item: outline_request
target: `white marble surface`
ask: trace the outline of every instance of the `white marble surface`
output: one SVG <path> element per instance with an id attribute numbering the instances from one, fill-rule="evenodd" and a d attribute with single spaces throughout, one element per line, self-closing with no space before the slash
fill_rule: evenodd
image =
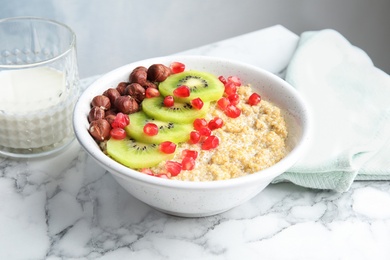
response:
<path id="1" fill-rule="evenodd" d="M 356 182 L 348 192 L 342 194 L 333 192 L 307 189 L 288 183 L 270 185 L 260 194 L 245 204 L 222 214 L 209 217 L 188 219 L 170 216 L 159 212 L 138 201 L 121 188 L 112 177 L 93 161 L 76 142 L 58 154 L 46 158 L 23 160 L 0 158 L 0 259 L 390 259 L 390 182 Z M 299 38 L 281 26 L 275 26 L 182 53 L 211 55 L 238 59 L 267 69 L 282 76 Z"/>

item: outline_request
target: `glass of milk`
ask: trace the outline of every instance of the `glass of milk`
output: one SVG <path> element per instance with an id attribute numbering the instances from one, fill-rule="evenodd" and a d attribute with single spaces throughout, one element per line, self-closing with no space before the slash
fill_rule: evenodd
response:
<path id="1" fill-rule="evenodd" d="M 74 33 L 68 26 L 51 20 L 29 17 L 0 19 L 0 156 L 23 158 L 43 156 L 60 150 L 73 141 L 74 137 L 72 122 L 72 114 L 74 105 L 79 94 L 79 83 L 76 50 L 76 37 Z"/>

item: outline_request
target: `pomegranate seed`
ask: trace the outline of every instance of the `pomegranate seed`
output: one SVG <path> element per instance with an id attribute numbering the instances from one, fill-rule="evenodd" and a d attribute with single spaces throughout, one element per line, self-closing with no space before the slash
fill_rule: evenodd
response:
<path id="1" fill-rule="evenodd" d="M 195 162 L 194 158 L 190 157 L 184 157 L 181 163 L 182 167 L 182 170 L 193 170 L 195 166 Z"/>
<path id="2" fill-rule="evenodd" d="M 209 136 L 211 135 L 211 131 L 210 128 L 206 127 L 204 127 L 198 130 L 200 135 L 203 136 Z"/>
<path id="3" fill-rule="evenodd" d="M 172 142 L 168 141 L 166 141 L 161 143 L 160 144 L 160 151 L 161 151 L 166 154 L 171 154 L 175 152 L 176 148 L 176 144 Z"/>
<path id="4" fill-rule="evenodd" d="M 123 113 L 124 117 L 124 120 L 126 125 L 128 125 L 130 123 L 130 119 L 128 115 L 124 114 Z M 121 114 L 120 112 L 119 114 Z"/>
<path id="5" fill-rule="evenodd" d="M 165 165 L 166 170 L 172 175 L 170 176 L 176 176 L 180 173 L 182 169 L 182 165 L 180 163 L 173 161 L 167 161 Z"/>
<path id="6" fill-rule="evenodd" d="M 126 131 L 122 128 L 118 128 L 118 127 L 116 128 L 112 128 L 110 132 L 111 137 L 117 140 L 121 140 L 125 138 L 126 136 Z"/>
<path id="7" fill-rule="evenodd" d="M 234 105 L 231 105 L 227 106 L 227 107 L 224 112 L 228 117 L 232 118 L 236 118 L 241 115 L 241 110 L 237 107 Z"/>
<path id="8" fill-rule="evenodd" d="M 157 174 L 154 176 L 165 179 L 169 179 L 168 175 L 164 173 L 159 173 L 161 174 Z"/>
<path id="9" fill-rule="evenodd" d="M 191 100 L 191 104 L 194 108 L 198 110 L 202 109 L 203 105 L 204 105 L 203 101 L 199 98 L 194 98 L 196 99 Z"/>
<path id="10" fill-rule="evenodd" d="M 231 94 L 236 94 L 237 90 L 237 86 L 232 82 L 230 82 L 228 81 L 225 85 L 225 92 L 227 95 L 228 96 L 233 95 Z"/>
<path id="11" fill-rule="evenodd" d="M 227 80 L 229 82 L 233 82 L 235 86 L 241 86 L 241 82 L 240 78 L 239 78 L 236 76 L 229 76 Z"/>
<path id="12" fill-rule="evenodd" d="M 207 119 L 202 118 L 198 118 L 196 119 L 195 119 L 193 123 L 194 129 L 199 131 L 200 129 L 208 126 L 208 124 L 206 120 Z"/>
<path id="13" fill-rule="evenodd" d="M 150 87 L 146 89 L 145 93 L 145 97 L 148 98 L 156 97 L 160 96 L 160 92 L 158 91 L 159 90 L 151 87 Z"/>
<path id="14" fill-rule="evenodd" d="M 224 122 L 223 121 L 221 118 L 217 117 L 213 118 L 215 119 L 210 120 L 208 124 L 208 128 L 211 130 L 214 130 L 222 127 Z"/>
<path id="15" fill-rule="evenodd" d="M 226 77 L 220 76 L 217 78 L 224 84 L 228 83 L 226 82 L 228 81 L 224 78 Z"/>
<path id="16" fill-rule="evenodd" d="M 256 93 L 252 93 L 254 94 L 251 94 L 248 100 L 248 104 L 252 106 L 257 105 L 259 102 L 260 104 L 261 98 L 262 97 L 258 94 Z"/>
<path id="17" fill-rule="evenodd" d="M 220 98 L 217 102 L 217 106 L 222 110 L 225 110 L 226 108 L 230 103 L 229 99 L 225 97 Z"/>
<path id="18" fill-rule="evenodd" d="M 139 171 L 141 172 L 148 175 L 154 176 L 154 174 L 152 170 L 148 168 L 144 168 Z"/>
<path id="19" fill-rule="evenodd" d="M 166 96 L 163 101 L 164 105 L 167 107 L 172 107 L 174 104 L 174 100 L 173 96 Z"/>
<path id="20" fill-rule="evenodd" d="M 189 97 L 190 95 L 190 88 L 187 86 L 183 85 L 181 86 L 180 86 L 173 91 L 174 96 L 179 97 Z"/>
<path id="21" fill-rule="evenodd" d="M 208 150 L 216 148 L 219 144 L 219 138 L 216 136 L 212 135 L 210 136 L 203 142 L 202 147 L 203 150 Z"/>
<path id="22" fill-rule="evenodd" d="M 198 131 L 192 131 L 190 134 L 190 136 L 189 143 L 194 144 L 198 143 L 200 140 L 201 135 L 200 134 Z"/>
<path id="23" fill-rule="evenodd" d="M 146 123 L 144 126 L 143 131 L 146 135 L 153 136 L 158 134 L 158 126 L 156 124 L 152 123 Z"/>
<path id="24" fill-rule="evenodd" d="M 130 123 L 130 119 L 129 119 L 128 115 L 127 115 L 123 113 L 119 112 L 115 117 L 111 124 L 112 128 L 124 128 Z"/>
<path id="25" fill-rule="evenodd" d="M 185 64 L 184 64 L 180 62 L 172 62 L 170 65 L 171 72 L 174 74 L 182 72 L 185 70 Z"/>
<path id="26" fill-rule="evenodd" d="M 237 105 L 239 102 L 239 95 L 237 94 L 231 94 L 233 95 L 229 95 L 228 98 L 230 102 L 230 104 L 235 105 Z"/>
<path id="27" fill-rule="evenodd" d="M 195 160 L 198 156 L 198 152 L 196 150 L 184 149 L 182 152 L 182 156 L 185 157 L 190 157 L 194 159 Z"/>

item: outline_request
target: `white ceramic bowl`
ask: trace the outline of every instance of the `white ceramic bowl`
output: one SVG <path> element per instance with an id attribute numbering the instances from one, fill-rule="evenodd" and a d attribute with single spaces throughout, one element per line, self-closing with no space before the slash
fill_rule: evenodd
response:
<path id="1" fill-rule="evenodd" d="M 110 72 L 103 76 L 86 89 L 77 102 L 74 113 L 74 128 L 77 139 L 85 150 L 103 167 L 133 196 L 156 209 L 169 214 L 187 217 L 201 217 L 221 213 L 239 205 L 252 198 L 264 189 L 275 178 L 287 170 L 300 158 L 308 143 L 310 123 L 308 110 L 304 101 L 296 90 L 286 82 L 273 74 L 256 67 L 231 60 L 202 56 L 169 56 L 140 61 L 123 66 Z M 158 62 L 167 65 L 174 61 L 179 61 L 184 63 L 188 69 L 194 69 L 208 71 L 218 76 L 222 75 L 226 76 L 233 75 L 240 77 L 243 83 L 251 83 L 253 88 L 265 99 L 272 102 L 281 108 L 285 117 L 289 133 L 287 143 L 291 150 L 287 156 L 275 165 L 259 172 L 243 177 L 228 180 L 208 182 L 188 182 L 152 177 L 126 167 L 110 158 L 103 153 L 88 132 L 88 125 L 87 116 L 89 112 L 91 99 L 110 87 L 115 87 L 120 81 L 127 81 L 129 73 L 136 67 L 141 65 L 147 67 Z"/>

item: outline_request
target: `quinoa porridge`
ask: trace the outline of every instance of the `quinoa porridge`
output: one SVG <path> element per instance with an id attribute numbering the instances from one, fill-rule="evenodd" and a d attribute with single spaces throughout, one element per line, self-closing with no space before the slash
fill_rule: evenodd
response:
<path id="1" fill-rule="evenodd" d="M 172 179 L 187 181 L 208 181 L 229 179 L 247 175 L 264 169 L 273 165 L 282 159 L 287 154 L 285 140 L 287 136 L 287 128 L 283 117 L 279 108 L 269 102 L 262 100 L 257 106 L 250 106 L 244 102 L 252 94 L 252 90 L 250 86 L 242 86 L 238 88 L 238 93 L 241 101 L 237 106 L 241 109 L 242 115 L 237 118 L 229 118 L 219 109 L 212 105 L 205 119 L 209 120 L 217 116 L 223 119 L 224 123 L 224 127 L 214 130 L 214 134 L 220 138 L 220 142 L 217 148 L 210 150 L 201 150 L 200 146 L 186 143 L 179 145 L 176 155 L 173 160 L 180 161 L 182 150 L 187 149 L 197 150 L 199 154 L 197 159 L 197 163 L 195 169 L 188 171 L 183 171 Z M 161 162 L 157 167 L 153 167 L 151 171 L 163 173 L 165 162 Z"/>

